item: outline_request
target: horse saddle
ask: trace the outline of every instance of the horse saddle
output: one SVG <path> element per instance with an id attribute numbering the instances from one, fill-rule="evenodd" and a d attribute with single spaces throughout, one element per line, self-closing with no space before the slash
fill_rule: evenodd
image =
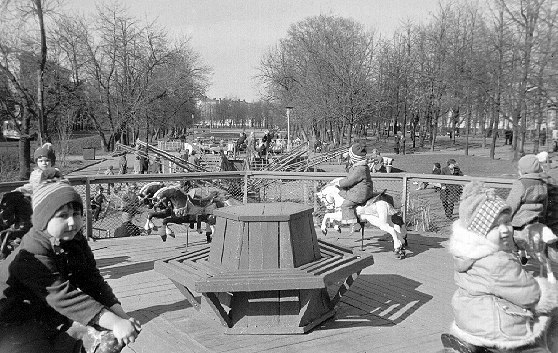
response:
<path id="1" fill-rule="evenodd" d="M 374 203 L 380 200 L 381 200 L 382 196 L 386 193 L 387 189 L 384 189 L 384 190 L 377 194 L 372 196 L 372 197 L 365 202 L 359 205 L 363 206 L 369 203 Z"/>
<path id="2" fill-rule="evenodd" d="M 191 189 L 187 194 L 189 201 L 195 206 L 205 208 L 214 203 L 215 199 L 218 195 L 216 192 L 208 192 L 201 189 Z"/>

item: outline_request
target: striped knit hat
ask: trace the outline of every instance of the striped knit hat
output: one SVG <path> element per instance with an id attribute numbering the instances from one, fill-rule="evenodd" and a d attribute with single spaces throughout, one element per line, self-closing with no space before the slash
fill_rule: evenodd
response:
<path id="1" fill-rule="evenodd" d="M 32 223 L 35 228 L 39 230 L 43 230 L 46 228 L 49 221 L 59 208 L 71 202 L 77 202 L 83 209 L 83 202 L 80 196 L 67 180 L 64 179 L 60 180 L 47 180 L 37 186 L 34 190 L 32 198 L 32 209 L 33 207 Z"/>
<path id="2" fill-rule="evenodd" d="M 366 155 L 367 153 L 365 144 L 359 142 L 359 143 L 352 144 L 354 145 L 349 149 L 349 156 L 352 163 L 354 164 L 358 162 L 366 160 Z"/>
<path id="3" fill-rule="evenodd" d="M 506 211 L 510 211 L 510 206 L 507 205 L 504 200 L 495 194 L 494 189 L 489 188 L 485 188 L 483 183 L 478 181 L 473 181 L 464 187 L 459 208 L 459 215 L 460 219 L 464 224 L 468 230 L 484 237 L 493 228 L 494 222 L 501 213 Z"/>

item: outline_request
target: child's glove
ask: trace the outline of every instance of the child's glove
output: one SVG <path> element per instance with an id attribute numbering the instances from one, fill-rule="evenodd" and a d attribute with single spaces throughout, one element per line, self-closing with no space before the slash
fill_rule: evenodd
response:
<path id="1" fill-rule="evenodd" d="M 546 278 L 540 277 L 535 277 L 538 283 L 541 290 L 541 295 L 539 301 L 536 305 L 534 309 L 537 314 L 546 314 L 550 313 L 553 309 L 558 308 L 558 284 L 554 283 L 550 283 Z"/>

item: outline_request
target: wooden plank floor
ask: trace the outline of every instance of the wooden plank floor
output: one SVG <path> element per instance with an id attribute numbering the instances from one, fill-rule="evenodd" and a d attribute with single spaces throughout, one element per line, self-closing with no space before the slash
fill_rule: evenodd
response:
<path id="1" fill-rule="evenodd" d="M 414 232 L 409 235 L 409 257 L 403 260 L 396 259 L 392 251 L 392 242 L 386 239 L 378 230 L 367 228 L 365 234 L 365 250 L 374 254 L 375 264 L 364 270 L 338 306 L 335 320 L 329 320 L 309 333 L 302 335 L 224 335 L 222 326 L 217 321 L 194 310 L 170 281 L 152 269 L 155 260 L 183 253 L 187 248 L 185 235 L 178 234 L 176 239 L 169 238 L 164 244 L 158 236 L 101 240 L 91 243 L 99 268 L 121 301 L 125 309 L 142 322 L 143 330 L 135 343 L 125 348 L 124 353 L 221 352 L 385 352 L 441 352 L 440 334 L 446 331 L 452 320 L 450 301 L 455 289 L 453 278 L 451 257 L 445 248 L 447 235 L 420 235 Z M 360 232 L 350 236 L 348 230 L 344 230 L 344 235 L 330 233 L 325 239 L 334 240 L 348 247 L 360 247 Z M 204 237 L 190 233 L 190 247 L 203 244 Z"/>

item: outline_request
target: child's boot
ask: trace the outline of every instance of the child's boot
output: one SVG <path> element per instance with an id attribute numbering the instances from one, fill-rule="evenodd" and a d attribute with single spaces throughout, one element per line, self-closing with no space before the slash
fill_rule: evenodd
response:
<path id="1" fill-rule="evenodd" d="M 167 226 L 165 231 L 167 236 L 169 236 L 173 238 L 175 238 L 175 235 L 173 231 Z"/>
<path id="2" fill-rule="evenodd" d="M 167 238 L 167 234 L 166 233 L 164 229 L 163 231 L 162 227 L 159 232 L 159 236 L 160 236 L 163 242 L 166 242 Z"/>
<path id="3" fill-rule="evenodd" d="M 441 334 L 441 340 L 444 348 L 444 352 L 449 353 L 489 353 L 484 348 L 475 346 L 461 340 L 455 336 L 450 334 Z"/>

